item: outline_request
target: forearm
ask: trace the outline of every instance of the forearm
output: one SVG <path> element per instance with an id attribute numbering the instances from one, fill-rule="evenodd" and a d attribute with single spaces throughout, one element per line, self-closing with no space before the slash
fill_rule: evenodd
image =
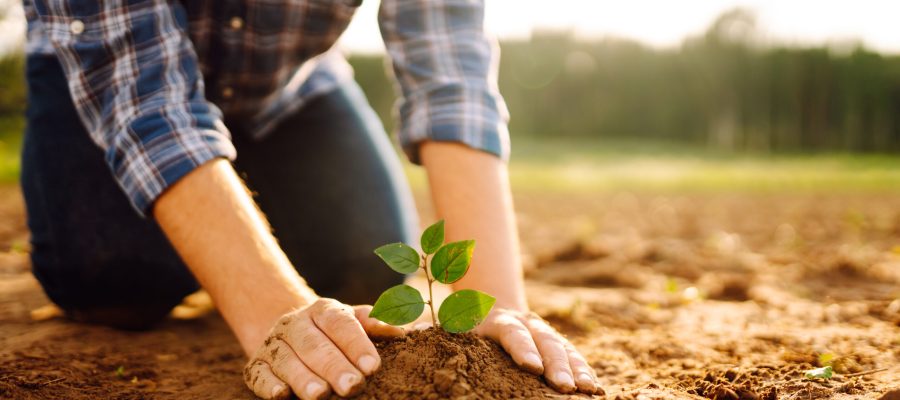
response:
<path id="1" fill-rule="evenodd" d="M 210 293 L 217 307 L 238 338 L 245 351 L 250 354 L 261 344 L 269 328 L 286 312 L 315 301 L 315 294 L 297 274 L 273 237 L 267 223 L 228 161 L 218 159 L 206 163 L 190 173 L 161 195 L 156 202 L 152 213 L 177 251 L 204 289 Z"/>
<path id="2" fill-rule="evenodd" d="M 438 216 L 446 220 L 446 238 L 448 242 L 475 238 L 476 248 L 469 272 L 459 281 L 453 285 L 454 289 L 472 288 L 486 292 L 496 297 L 498 307 L 520 310 L 527 310 L 527 304 L 525 299 L 517 230 L 506 165 L 502 160 L 493 155 L 478 151 L 459 144 L 439 142 L 423 142 L 420 151 L 421 159 L 427 171 L 436 212 Z"/>

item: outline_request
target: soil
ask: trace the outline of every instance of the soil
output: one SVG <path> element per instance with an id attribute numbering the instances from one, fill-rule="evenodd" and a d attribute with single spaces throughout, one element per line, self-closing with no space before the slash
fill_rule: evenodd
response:
<path id="1" fill-rule="evenodd" d="M 516 193 L 530 304 L 535 312 L 552 323 L 581 350 L 601 378 L 608 399 L 900 399 L 900 194 L 896 193 L 803 193 Z M 81 324 L 43 314 L 49 303 L 28 271 L 27 236 L 20 196 L 15 188 L 0 188 L 0 399 L 253 399 L 240 379 L 245 357 L 220 317 L 196 304 L 185 308 L 152 332 L 128 332 Z M 368 382 L 364 398 L 450 398 L 461 393 L 473 398 L 517 398 L 549 395 L 539 379 L 518 372 L 492 342 L 459 336 L 469 347 L 450 341 L 430 347 L 419 344 L 422 337 L 413 336 L 401 342 L 379 343 L 385 368 Z M 835 369 L 833 379 L 805 380 L 804 371 L 828 363 Z M 519 395 L 500 395 L 503 387 L 521 390 Z M 446 359 L 421 356 L 428 353 L 452 355 Z M 489 353 L 499 361 L 486 362 Z"/>
<path id="2" fill-rule="evenodd" d="M 368 400 L 415 400 L 426 399 L 431 400 L 444 399 L 463 400 L 486 399 L 530 399 L 569 398 L 553 391 L 538 377 L 518 369 L 509 356 L 495 342 L 470 334 L 449 334 L 438 329 L 431 328 L 425 331 L 413 332 L 402 339 L 375 343 L 383 361 L 382 368 L 369 378 L 363 391 L 358 398 Z"/>

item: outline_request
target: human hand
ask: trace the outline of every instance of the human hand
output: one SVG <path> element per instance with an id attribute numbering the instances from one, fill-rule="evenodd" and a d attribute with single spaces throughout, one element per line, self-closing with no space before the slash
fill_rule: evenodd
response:
<path id="1" fill-rule="evenodd" d="M 371 374 L 380 367 L 380 358 L 369 337 L 391 337 L 404 335 L 404 330 L 368 317 L 372 307 L 367 305 L 352 307 L 332 299 L 320 298 L 316 302 L 282 316 L 271 330 L 268 337 L 244 368 L 244 382 L 259 397 L 265 399 L 289 399 L 292 392 L 301 399 L 319 399 L 329 395 L 332 390 L 342 396 L 350 396 L 357 393 L 362 387 L 366 376 Z"/>
<path id="2" fill-rule="evenodd" d="M 594 370 L 572 344 L 535 313 L 499 308 L 495 308 L 481 324 L 475 329 L 476 333 L 495 340 L 509 353 L 516 364 L 532 373 L 545 376 L 548 383 L 561 393 L 579 392 L 589 394 L 599 394 L 604 392 L 598 384 Z"/>

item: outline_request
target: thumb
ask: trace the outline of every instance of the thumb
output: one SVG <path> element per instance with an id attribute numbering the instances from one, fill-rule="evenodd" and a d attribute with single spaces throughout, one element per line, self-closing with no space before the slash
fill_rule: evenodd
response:
<path id="1" fill-rule="evenodd" d="M 355 315 L 366 332 L 370 337 L 383 338 L 388 338 L 401 336 L 405 335 L 405 330 L 400 327 L 390 325 L 368 316 L 372 309 L 372 305 L 356 305 L 358 306 L 353 306 Z"/>

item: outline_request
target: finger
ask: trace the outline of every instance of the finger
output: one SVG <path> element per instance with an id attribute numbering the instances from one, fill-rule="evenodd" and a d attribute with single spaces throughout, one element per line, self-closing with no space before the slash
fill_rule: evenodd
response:
<path id="1" fill-rule="evenodd" d="M 367 334 L 372 337 L 385 338 L 391 338 L 405 335 L 405 331 L 403 328 L 387 324 L 374 318 L 368 317 L 373 307 L 369 305 L 354 306 L 354 312 L 357 319 L 360 323 Z"/>
<path id="2" fill-rule="evenodd" d="M 542 357 L 544 366 L 544 375 L 552 386 L 559 391 L 563 393 L 572 393 L 576 388 L 573 377 L 564 343 L 564 339 L 542 320 L 535 318 L 529 318 L 524 321 L 526 326 L 529 330 Z"/>
<path id="3" fill-rule="evenodd" d="M 380 358 L 374 345 L 368 337 L 361 324 L 350 307 L 346 305 L 333 300 L 320 301 L 319 305 L 312 314 L 313 321 L 331 340 L 356 367 L 366 375 L 373 373 L 380 365 Z"/>
<path id="4" fill-rule="evenodd" d="M 304 400 L 318 400 L 329 394 L 330 390 L 329 384 L 313 373 L 299 358 L 290 346 L 281 339 L 273 338 L 263 350 L 263 357 L 268 363 L 273 374 L 282 381 L 287 383 L 298 397 Z"/>
<path id="5" fill-rule="evenodd" d="M 539 351 L 535 343 L 531 333 L 521 321 L 513 316 L 508 314 L 500 314 L 490 320 L 490 327 L 487 336 L 499 341 L 502 346 L 511 356 L 516 364 L 527 371 L 539 375 L 543 374 L 544 368 Z"/>
<path id="6" fill-rule="evenodd" d="M 286 384 L 273 374 L 269 365 L 265 362 L 257 359 L 248 364 L 244 370 L 244 379 L 245 383 L 254 393 L 258 397 L 264 399 L 281 400 L 285 400 L 289 398 L 292 393 Z"/>
<path id="7" fill-rule="evenodd" d="M 287 326 L 291 328 L 285 330 L 283 339 L 291 346 L 304 364 L 317 375 L 326 380 L 329 384 L 339 395 L 347 397 L 357 393 L 362 387 L 364 380 L 363 374 L 350 362 L 336 345 L 315 324 L 310 318 L 300 318 Z"/>
<path id="8" fill-rule="evenodd" d="M 415 322 L 411 327 L 412 330 L 416 331 L 420 331 L 427 330 L 428 328 L 432 327 L 433 324 L 429 322 Z"/>
<path id="9" fill-rule="evenodd" d="M 566 341 L 565 346 L 568 355 L 570 367 L 574 374 L 575 379 L 575 383 L 579 391 L 590 394 L 593 394 L 597 389 L 596 377 L 595 372 L 590 366 L 585 359 L 570 342 Z"/>

